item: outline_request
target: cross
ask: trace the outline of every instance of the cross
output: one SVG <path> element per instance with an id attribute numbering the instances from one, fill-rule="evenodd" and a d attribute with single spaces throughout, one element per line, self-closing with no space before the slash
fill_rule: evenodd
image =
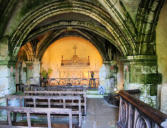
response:
<path id="1" fill-rule="evenodd" d="M 74 50 L 74 55 L 76 55 L 76 50 L 77 48 L 75 44 L 73 48 Z"/>

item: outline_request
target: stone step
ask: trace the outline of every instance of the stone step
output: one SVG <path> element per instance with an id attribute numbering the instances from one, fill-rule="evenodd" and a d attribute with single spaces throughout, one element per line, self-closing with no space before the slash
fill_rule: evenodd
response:
<path id="1" fill-rule="evenodd" d="M 98 90 L 89 90 L 88 89 L 87 94 L 98 94 Z"/>
<path id="2" fill-rule="evenodd" d="M 102 95 L 89 95 L 91 94 L 87 95 L 87 98 L 104 98 L 104 96 Z"/>
<path id="3" fill-rule="evenodd" d="M 95 90 L 87 90 L 87 98 L 104 98 L 105 94 L 103 95 L 101 95 L 99 94 L 97 89 L 93 89 Z"/>

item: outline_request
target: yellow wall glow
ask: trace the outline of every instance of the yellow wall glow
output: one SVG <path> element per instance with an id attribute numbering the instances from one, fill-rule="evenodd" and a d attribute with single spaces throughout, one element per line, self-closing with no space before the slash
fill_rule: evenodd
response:
<path id="1" fill-rule="evenodd" d="M 82 58 L 87 59 L 89 55 L 90 61 L 89 71 L 90 70 L 94 70 L 99 71 L 99 70 L 102 65 L 102 61 L 103 61 L 101 56 L 95 46 L 92 45 L 91 42 L 80 37 L 73 37 L 69 36 L 71 37 L 64 37 L 56 41 L 48 47 L 48 48 L 45 52 L 42 59 L 42 68 L 47 69 L 51 68 L 53 70 L 51 74 L 50 73 L 50 77 L 59 77 L 57 76 L 56 75 L 59 70 L 60 70 L 61 66 L 62 55 L 64 60 L 69 60 L 73 57 L 74 53 L 74 51 L 73 47 L 75 46 L 77 47 L 76 54 L 77 54 L 79 58 L 84 59 Z M 78 67 L 72 67 L 75 68 L 77 70 L 79 70 Z"/>

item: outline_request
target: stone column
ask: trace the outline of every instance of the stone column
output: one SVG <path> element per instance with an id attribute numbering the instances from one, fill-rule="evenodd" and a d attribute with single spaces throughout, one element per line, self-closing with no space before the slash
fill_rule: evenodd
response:
<path id="1" fill-rule="evenodd" d="M 15 81 L 15 67 L 13 63 L 8 61 L 9 60 L 0 60 L 0 97 L 2 97 L 8 94 L 11 94 L 16 92 Z"/>
<path id="2" fill-rule="evenodd" d="M 5 96 L 5 95 L 14 93 L 16 91 L 15 82 L 15 62 L 10 61 L 9 53 L 8 48 L 8 37 L 4 37 L 0 39 L 0 97 Z"/>
<path id="3" fill-rule="evenodd" d="M 112 93 L 110 92 L 114 91 L 114 89 L 116 85 L 117 79 L 116 81 L 117 76 L 116 63 L 115 61 L 104 61 L 104 62 L 100 70 L 99 74 L 100 86 L 103 86 L 105 89 L 107 94 L 108 93 Z"/>
<path id="4" fill-rule="evenodd" d="M 26 63 L 23 61 L 21 65 L 21 73 L 20 74 L 21 84 L 25 84 L 26 86 L 27 82 L 27 70 Z"/>
<path id="5" fill-rule="evenodd" d="M 37 84 L 40 85 L 40 61 L 39 60 L 35 60 L 33 63 L 33 84 Z"/>
<path id="6" fill-rule="evenodd" d="M 141 100 L 149 104 L 154 107 L 158 107 L 156 106 L 157 98 L 157 86 L 160 82 L 161 81 L 160 76 L 158 73 L 157 66 L 156 56 L 150 56 L 139 55 L 137 56 L 127 56 L 125 60 L 124 58 L 124 88 L 125 90 L 136 89 L 140 89 L 141 91 L 140 100 Z"/>
<path id="7" fill-rule="evenodd" d="M 34 60 L 36 61 L 26 61 L 27 73 L 27 83 L 30 84 L 38 84 L 39 86 L 40 82 L 40 61 L 38 60 Z"/>
<path id="8" fill-rule="evenodd" d="M 17 62 L 16 65 L 16 70 L 15 68 L 16 76 L 16 84 L 20 84 L 22 82 L 21 77 L 22 77 L 21 73 L 22 69 L 22 63 L 21 62 Z"/>
<path id="9" fill-rule="evenodd" d="M 162 84 L 161 89 L 161 94 L 160 97 L 161 95 L 160 100 L 160 108 L 162 112 L 167 114 L 167 83 L 163 83 L 165 84 Z"/>

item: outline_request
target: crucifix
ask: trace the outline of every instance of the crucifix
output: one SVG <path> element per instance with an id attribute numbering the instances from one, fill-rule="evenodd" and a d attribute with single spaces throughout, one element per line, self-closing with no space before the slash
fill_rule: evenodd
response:
<path id="1" fill-rule="evenodd" d="M 76 50 L 77 48 L 75 44 L 73 48 L 74 50 L 74 55 L 76 55 Z"/>

